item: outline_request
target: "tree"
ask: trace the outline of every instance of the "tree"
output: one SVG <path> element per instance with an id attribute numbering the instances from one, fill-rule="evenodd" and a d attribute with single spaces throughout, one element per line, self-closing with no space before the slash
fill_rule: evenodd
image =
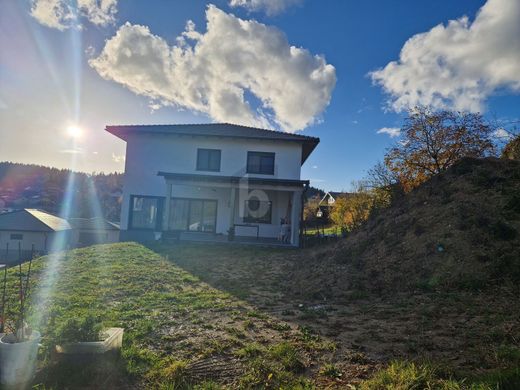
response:
<path id="1" fill-rule="evenodd" d="M 305 202 L 304 206 L 303 215 L 304 221 L 308 222 L 312 222 L 316 220 L 319 207 L 320 198 L 319 198 L 315 196 L 310 198 Z"/>
<path id="2" fill-rule="evenodd" d="M 405 191 L 409 191 L 436 174 L 444 171 L 462 157 L 482 157 L 495 154 L 495 147 L 492 141 L 492 134 L 495 129 L 483 119 L 482 115 L 467 112 L 435 111 L 425 107 L 417 107 L 410 111 L 402 129 L 403 139 L 396 145 L 389 150 L 385 156 L 385 164 L 391 172 L 395 174 Z"/>
<path id="3" fill-rule="evenodd" d="M 357 188 L 353 193 L 337 198 L 332 209 L 330 216 L 335 225 L 341 228 L 342 230 L 351 231 L 359 227 L 367 220 L 374 205 L 374 196 L 372 192 L 366 188 L 365 184 L 361 182 L 355 184 Z"/>
<path id="4" fill-rule="evenodd" d="M 402 193 L 402 187 L 396 174 L 390 170 L 386 165 L 379 161 L 375 166 L 368 171 L 365 181 L 367 188 L 369 188 L 374 198 L 374 208 L 384 208 L 390 206 L 393 200 L 400 196 Z"/>
<path id="5" fill-rule="evenodd" d="M 518 134 L 518 135 L 510 140 L 504 147 L 502 151 L 501 157 L 504 158 L 509 159 L 520 160 L 520 134 Z"/>

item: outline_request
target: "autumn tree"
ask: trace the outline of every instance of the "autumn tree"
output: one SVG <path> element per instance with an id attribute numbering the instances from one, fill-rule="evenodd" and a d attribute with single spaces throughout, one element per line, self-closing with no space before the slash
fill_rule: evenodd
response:
<path id="1" fill-rule="evenodd" d="M 409 191 L 434 175 L 444 171 L 462 157 L 482 157 L 495 154 L 495 148 L 491 138 L 494 128 L 484 120 L 480 114 L 464 112 L 454 112 L 445 110 L 435 111 L 425 107 L 417 107 L 410 111 L 401 132 L 403 137 L 395 146 L 389 149 L 385 157 L 385 165 L 395 175 L 405 191 Z"/>
<path id="2" fill-rule="evenodd" d="M 304 221 L 309 222 L 315 221 L 317 217 L 317 213 L 319 209 L 320 198 L 316 197 L 311 197 L 305 202 L 303 211 L 303 215 Z"/>
<path id="3" fill-rule="evenodd" d="M 510 140 L 504 147 L 502 151 L 501 157 L 504 158 L 509 159 L 520 160 L 520 134 L 518 134 L 518 135 Z"/>
<path id="4" fill-rule="evenodd" d="M 355 192 L 349 193 L 344 196 L 338 197 L 335 202 L 331 212 L 330 217 L 336 226 L 340 227 L 342 230 L 351 231 L 359 227 L 367 220 L 374 205 L 374 197 L 372 192 L 368 190 L 363 182 L 355 183 Z"/>

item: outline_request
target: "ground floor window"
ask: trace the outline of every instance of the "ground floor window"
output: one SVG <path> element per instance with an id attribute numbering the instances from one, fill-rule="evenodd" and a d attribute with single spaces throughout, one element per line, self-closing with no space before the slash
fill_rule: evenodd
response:
<path id="1" fill-rule="evenodd" d="M 159 197 L 143 196 L 131 196 L 130 203 L 130 227 L 134 229 L 162 230 L 160 225 L 161 223 L 161 211 L 163 198 Z"/>
<path id="2" fill-rule="evenodd" d="M 13 240 L 23 240 L 23 234 L 15 233 L 11 234 L 10 235 L 10 239 Z"/>
<path id="3" fill-rule="evenodd" d="M 271 224 L 272 218 L 272 201 L 261 201 L 257 199 L 245 200 L 244 215 L 243 221 L 246 223 L 258 223 Z"/>
<path id="4" fill-rule="evenodd" d="M 217 201 L 215 200 L 189 199 L 179 198 L 171 198 L 170 213 L 169 230 L 195 231 L 200 232 L 210 232 L 214 233 L 216 229 L 217 207 Z"/>

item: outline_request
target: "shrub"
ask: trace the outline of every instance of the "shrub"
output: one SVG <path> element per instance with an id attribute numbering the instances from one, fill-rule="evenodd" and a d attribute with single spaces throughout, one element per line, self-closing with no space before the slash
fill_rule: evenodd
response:
<path id="1" fill-rule="evenodd" d="M 73 342 L 85 342 L 100 341 L 100 333 L 102 329 L 102 324 L 93 316 L 89 315 L 83 318 L 70 318 L 60 325 L 56 333 L 56 342 L 60 343 Z"/>

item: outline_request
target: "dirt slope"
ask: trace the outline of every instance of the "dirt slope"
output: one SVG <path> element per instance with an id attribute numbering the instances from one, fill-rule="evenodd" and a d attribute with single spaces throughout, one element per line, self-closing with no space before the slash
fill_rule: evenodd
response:
<path id="1" fill-rule="evenodd" d="M 373 216 L 361 229 L 332 246 L 309 250 L 309 256 L 301 256 L 301 260 L 307 264 L 296 267 L 290 271 L 290 289 L 294 293 L 322 297 L 354 294 L 361 290 L 380 292 L 412 290 L 446 290 L 463 288 L 478 289 L 493 285 L 520 281 L 520 161 L 489 158 L 485 159 L 463 159 L 443 174 L 439 175 L 396 202 L 393 206 Z"/>

